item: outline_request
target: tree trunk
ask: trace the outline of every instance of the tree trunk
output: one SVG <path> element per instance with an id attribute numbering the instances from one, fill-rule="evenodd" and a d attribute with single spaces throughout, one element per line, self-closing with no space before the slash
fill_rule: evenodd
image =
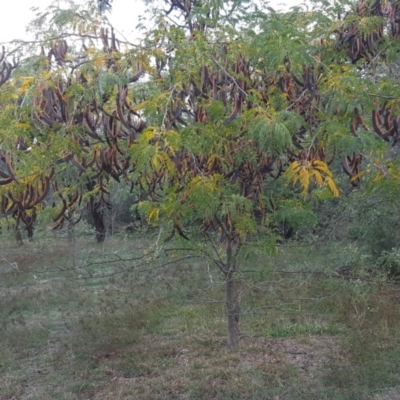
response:
<path id="1" fill-rule="evenodd" d="M 105 238 L 105 231 L 106 233 L 103 215 L 103 213 L 97 209 L 93 208 L 92 211 L 93 222 L 95 227 L 96 233 L 96 239 L 98 243 L 100 243 L 104 242 Z"/>
<path id="2" fill-rule="evenodd" d="M 36 214 L 34 210 L 31 216 L 26 216 L 24 220 L 25 226 L 26 224 L 26 228 L 28 235 L 28 239 L 30 243 L 33 239 L 34 229 L 34 223 L 36 220 Z"/>
<path id="3" fill-rule="evenodd" d="M 29 224 L 31 225 L 27 225 L 26 229 L 27 229 L 28 236 L 28 240 L 30 243 L 33 239 L 33 237 L 34 229 L 33 224 Z"/>
<path id="4" fill-rule="evenodd" d="M 226 309 L 228 324 L 228 337 L 227 346 L 231 348 L 235 348 L 239 347 L 239 328 L 240 306 L 238 299 L 237 287 L 236 286 L 232 271 L 229 271 L 226 275 Z"/>
<path id="5" fill-rule="evenodd" d="M 72 219 L 68 221 L 67 229 L 68 235 L 68 241 L 69 241 L 73 242 L 75 238 L 74 237 L 74 227 L 75 225 Z"/>
<path id="6" fill-rule="evenodd" d="M 23 242 L 21 233 L 19 228 L 16 224 L 13 229 L 14 229 L 14 234 L 18 245 L 22 245 L 24 244 Z"/>
<path id="7" fill-rule="evenodd" d="M 235 348 L 239 347 L 239 328 L 240 306 L 238 299 L 238 294 L 234 274 L 236 267 L 233 263 L 233 241 L 228 238 L 226 246 L 226 270 L 225 274 L 226 296 L 226 309 L 228 324 L 228 337 L 227 346 L 231 348 Z"/>

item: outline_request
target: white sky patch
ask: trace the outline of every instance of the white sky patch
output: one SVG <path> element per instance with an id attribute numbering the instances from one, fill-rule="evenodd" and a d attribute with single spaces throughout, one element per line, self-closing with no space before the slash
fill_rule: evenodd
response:
<path id="1" fill-rule="evenodd" d="M 0 29 L 0 43 L 9 42 L 16 39 L 28 40 L 32 38 L 31 34 L 26 32 L 27 25 L 35 18 L 35 14 L 32 10 L 32 7 L 39 7 L 43 12 L 54 0 L 37 0 L 36 2 L 31 0 L 10 0 L 2 10 Z M 114 0 L 112 4 L 112 11 L 107 13 L 108 18 L 114 27 L 129 38 L 132 38 L 133 32 L 139 21 L 139 17 L 145 13 L 145 7 L 143 1 L 139 0 Z M 76 3 L 84 4 L 85 0 L 77 0 Z"/>
<path id="2" fill-rule="evenodd" d="M 45 10 L 54 0 L 11 0 L 2 8 L 0 28 L 0 43 L 8 42 L 17 39 L 27 40 L 32 39 L 26 31 L 26 27 L 35 16 L 31 8 L 34 7 L 40 7 L 41 10 Z M 110 21 L 117 31 L 121 32 L 123 35 L 132 40 L 135 36 L 134 31 L 140 20 L 140 16 L 145 16 L 145 6 L 143 0 L 113 0 L 112 5 L 112 11 L 108 15 Z M 301 4 L 302 0 L 286 0 L 284 3 L 272 5 L 278 9 L 282 9 L 288 7 Z M 83 4 L 86 0 L 76 0 L 77 3 Z"/>
<path id="3" fill-rule="evenodd" d="M 7 2 L 7 6 L 3 6 L 0 27 L 0 42 L 7 42 L 16 39 L 27 39 L 29 36 L 25 33 L 25 28 L 32 19 L 33 19 L 34 15 L 29 9 L 34 5 L 31 0 L 12 0 Z M 42 0 L 45 3 L 50 3 L 50 1 Z"/>

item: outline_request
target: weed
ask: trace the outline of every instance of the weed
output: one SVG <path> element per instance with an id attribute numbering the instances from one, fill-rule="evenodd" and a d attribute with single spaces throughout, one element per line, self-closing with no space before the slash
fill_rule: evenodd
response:
<path id="1" fill-rule="evenodd" d="M 224 313 L 224 295 L 217 271 L 211 271 L 200 261 L 165 268 L 150 266 L 140 271 L 134 268 L 122 274 L 114 273 L 126 268 L 126 263 L 114 262 L 113 253 L 130 259 L 141 252 L 143 238 L 132 237 L 129 242 L 111 237 L 100 247 L 86 239 L 67 246 L 65 239 L 45 238 L 38 238 L 35 242 L 18 249 L 12 243 L 1 251 L 7 261 L 18 263 L 18 270 L 1 263 L 0 312 L 0 398 L 65 399 L 164 399 L 168 398 L 209 399 L 366 399 L 388 390 L 392 395 L 400 384 L 400 307 L 398 286 L 377 280 L 342 279 L 334 270 L 353 255 L 338 254 L 335 243 L 325 248 L 295 247 L 289 244 L 277 255 L 243 264 L 245 274 L 240 286 L 242 340 L 240 349 L 233 353 L 224 347 L 226 331 Z"/>

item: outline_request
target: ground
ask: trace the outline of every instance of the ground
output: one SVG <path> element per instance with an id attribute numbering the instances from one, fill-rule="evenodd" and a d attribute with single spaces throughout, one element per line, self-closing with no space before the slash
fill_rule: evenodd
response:
<path id="1" fill-rule="evenodd" d="M 17 247 L 12 237 L 2 234 L 0 252 L 0 331 L 0 399 L 285 399 L 354 399 L 391 400 L 400 399 L 400 286 L 379 278 L 372 279 L 361 270 L 346 278 L 337 274 L 337 268 L 349 262 L 350 255 L 336 250 L 340 244 L 329 243 L 323 248 L 298 247 L 288 244 L 275 256 L 251 259 L 241 286 L 241 326 L 242 336 L 240 349 L 233 351 L 225 347 L 226 333 L 223 284 L 217 270 L 213 270 L 204 259 L 184 259 L 178 254 L 141 264 L 136 261 L 153 240 L 139 235 L 124 235 L 108 238 L 103 245 L 96 244 L 92 236 L 83 233 L 73 241 L 59 234 L 38 231 L 34 242 Z"/>

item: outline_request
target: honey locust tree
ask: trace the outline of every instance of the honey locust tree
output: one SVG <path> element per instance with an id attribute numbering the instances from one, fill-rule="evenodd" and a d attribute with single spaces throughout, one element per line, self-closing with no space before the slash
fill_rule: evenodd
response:
<path id="1" fill-rule="evenodd" d="M 337 193 L 326 158 L 326 148 L 314 139 L 314 130 L 318 128 L 317 108 L 321 97 L 317 84 L 319 65 L 307 51 L 310 38 L 305 25 L 296 15 L 262 14 L 249 2 L 173 2 L 160 14 L 156 15 L 157 27 L 146 34 L 141 47 L 117 40 L 112 29 L 107 30 L 96 10 L 75 6 L 64 11 L 54 6 L 36 20 L 37 34 L 35 43 L 21 44 L 24 58 L 12 76 L 9 72 L 2 88 L 1 138 L 3 152 L 7 155 L 2 170 L 4 180 L 1 189 L 3 215 L 13 215 L 17 224 L 51 197 L 59 199 L 53 208 L 54 219 L 60 225 L 71 218 L 75 207 L 85 203 L 93 215 L 99 242 L 104 236 L 104 223 L 101 217 L 101 207 L 108 204 L 108 180 L 113 179 L 138 187 L 149 199 L 140 205 L 150 221 L 164 226 L 186 238 L 184 227 L 190 227 L 192 240 L 197 240 L 195 230 L 210 243 L 204 251 L 213 259 L 225 278 L 228 325 L 228 346 L 238 346 L 240 309 L 234 282 L 240 272 L 239 263 L 240 250 L 249 242 L 262 239 L 269 226 L 268 210 L 269 204 L 268 187 L 277 181 L 290 163 L 293 181 L 300 178 L 305 193 L 311 180 Z M 262 29 L 262 24 L 283 24 L 287 22 L 298 24 L 291 33 L 277 32 L 268 51 L 276 66 L 262 64 L 267 54 L 253 47 L 254 36 L 251 29 Z M 282 36 L 290 44 L 290 35 L 300 35 L 302 41 L 291 62 L 280 54 Z M 295 80 L 289 62 L 300 65 L 297 71 L 302 82 Z M 300 144 L 304 137 L 309 142 L 306 147 Z"/>
<path id="2" fill-rule="evenodd" d="M 2 63 L 0 77 L 0 175 L 1 216 L 6 217 L 10 215 L 16 220 L 14 226 L 17 242 L 22 245 L 22 238 L 19 228 L 19 224 L 22 220 L 27 229 L 29 238 L 33 237 L 33 224 L 36 218 L 36 208 L 46 198 L 50 185 L 50 179 L 54 172 L 52 165 L 45 162 L 33 166 L 26 163 L 25 153 L 22 149 L 19 138 L 14 132 L 24 132 L 28 126 L 15 113 L 15 104 L 19 103 L 18 108 L 23 109 L 25 98 L 18 100 L 20 92 L 24 90 L 24 84 L 15 84 L 14 78 L 17 74 L 19 64 L 15 55 L 10 59 L 3 45 L 0 59 Z M 16 154 L 15 149 L 21 150 L 20 154 Z M 23 148 L 27 150 L 28 146 Z"/>
<path id="3" fill-rule="evenodd" d="M 148 37 L 155 50 L 156 77 L 151 82 L 154 95 L 142 104 L 147 120 L 147 127 L 130 150 L 133 163 L 138 166 L 133 175 L 150 197 L 140 205 L 152 223 L 170 225 L 171 233 L 167 240 L 175 234 L 195 243 L 211 257 L 224 276 L 226 288 L 226 307 L 228 322 L 228 347 L 238 346 L 240 308 L 235 284 L 240 274 L 240 258 L 250 245 L 260 240 L 266 246 L 271 228 L 269 213 L 278 206 L 272 200 L 274 188 L 282 178 L 293 188 L 293 199 L 299 191 L 306 203 L 311 197 L 324 198 L 340 195 L 331 170 L 343 169 L 350 179 L 346 193 L 360 187 L 362 174 L 373 168 L 381 175 L 386 173 L 378 164 L 371 161 L 384 152 L 379 136 L 394 146 L 398 140 L 397 84 L 379 71 L 379 66 L 396 60 L 398 49 L 398 7 L 396 2 L 361 1 L 353 5 L 336 3 L 314 2 L 311 12 L 298 8 L 285 12 L 259 10 L 253 2 L 184 1 L 166 1 L 168 7 L 159 13 L 159 27 Z M 210 244 L 206 251 L 199 236 Z"/>
<path id="4" fill-rule="evenodd" d="M 390 278 L 398 275 L 398 247 L 394 233 L 397 227 L 399 174 L 399 100 L 400 90 L 398 74 L 398 68 L 400 44 L 399 37 L 400 29 L 399 20 L 400 12 L 398 3 L 389 1 L 359 1 L 349 13 L 345 14 L 336 24 L 334 32 L 336 41 L 336 47 L 349 59 L 361 78 L 358 85 L 351 86 L 358 91 L 358 104 L 354 111 L 354 118 L 351 124 L 351 131 L 356 142 L 355 153 L 362 164 L 357 166 L 358 172 L 352 181 L 352 187 L 361 189 L 352 201 L 358 205 L 351 207 L 351 212 L 356 215 L 353 234 L 359 231 L 356 242 L 362 249 L 363 254 L 370 254 L 374 259 L 373 265 L 384 268 Z M 351 175 L 349 158 L 343 160 L 343 169 L 347 174 Z M 375 139 L 375 146 L 360 146 L 370 140 Z M 362 175 L 363 183 L 362 189 L 359 179 Z"/>
<path id="5" fill-rule="evenodd" d="M 252 1 L 165 1 L 166 9 L 154 9 L 154 28 L 148 29 L 138 45 L 119 39 L 93 3 L 87 8 L 72 4 L 65 10 L 54 7 L 37 19 L 37 41 L 24 47 L 26 53 L 19 66 L 9 62 L 1 92 L 0 122 L 3 160 L 1 170 L 2 213 L 23 221 L 22 215 L 48 199 L 49 194 L 59 199 L 53 210 L 54 219 L 60 224 L 71 219 L 74 208 L 85 205 L 93 215 L 99 242 L 104 236 L 105 229 L 100 208 L 108 205 L 108 182 L 112 179 L 140 191 L 145 198 L 139 206 L 150 222 L 164 228 L 166 244 L 175 236 L 188 241 L 190 247 L 211 258 L 224 276 L 229 347 L 238 347 L 240 307 L 236 288 L 242 255 L 257 242 L 263 247 L 271 249 L 271 211 L 280 206 L 273 199 L 274 188 L 283 180 L 293 188 L 293 197 L 306 202 L 316 193 L 321 197 L 340 195 L 331 171 L 332 163 L 342 164 L 354 187 L 360 184 L 362 158 L 365 151 L 375 149 L 378 137 L 365 121 L 368 114 L 381 118 L 373 127 L 384 124 L 384 112 L 375 114 L 376 102 L 389 85 L 371 77 L 365 66 L 380 62 L 382 56 L 396 48 L 395 38 L 385 29 L 377 36 L 383 16 L 356 17 L 358 8 L 338 20 L 339 5 L 320 7 L 316 4 L 312 13 L 297 9 L 283 13 L 271 9 L 261 10 Z"/>
<path id="6" fill-rule="evenodd" d="M 211 257 L 224 276 L 226 291 L 226 310 L 228 322 L 228 347 L 238 347 L 240 306 L 235 286 L 239 276 L 241 253 L 247 251 L 248 245 L 260 241 L 267 249 L 271 228 L 269 213 L 275 206 L 271 200 L 272 187 L 285 176 L 307 196 L 312 187 L 316 186 L 336 197 L 339 193 L 329 167 L 334 158 L 334 136 L 344 134 L 350 137 L 349 125 L 353 117 L 347 108 L 332 113 L 330 86 L 332 81 L 339 80 L 343 73 L 340 69 L 326 67 L 322 61 L 325 56 L 332 57 L 332 48 L 321 45 L 319 34 L 308 14 L 297 11 L 288 13 L 260 12 L 256 9 L 243 11 L 240 7 L 245 2 L 229 3 L 234 9 L 224 10 L 225 2 L 172 1 L 160 17 L 160 28 L 153 33 L 153 45 L 157 49 L 155 63 L 157 75 L 151 83 L 156 93 L 143 104 L 147 127 L 130 150 L 133 162 L 137 167 L 133 175 L 150 197 L 139 205 L 152 223 L 170 226 L 169 240 L 175 234 L 195 243 Z M 331 122 L 341 128 L 339 132 L 330 127 Z M 209 244 L 206 251 L 200 236 Z M 233 29 L 240 20 L 241 30 Z M 219 15 L 218 24 L 211 18 Z"/>
<path id="7" fill-rule="evenodd" d="M 99 242 L 104 240 L 106 229 L 103 215 L 104 207 L 110 207 L 108 186 L 110 179 L 134 186 L 128 172 L 132 167 L 127 150 L 145 126 L 145 120 L 132 108 L 128 93 L 129 89 L 142 75 L 150 57 L 132 43 L 117 41 L 113 29 L 99 12 L 96 2 L 83 6 L 69 2 L 69 8 L 62 9 L 55 5 L 48 8 L 44 14 L 39 14 L 31 26 L 36 35 L 34 42 L 18 42 L 19 65 L 4 60 L 3 67 L 5 71 L 0 95 L 1 113 L 1 139 L 3 163 L 1 192 L 3 216 L 11 215 L 15 220 L 17 229 L 21 221 L 30 227 L 36 214 L 36 209 L 44 204 L 52 204 L 52 216 L 58 227 L 76 222 L 74 211 L 87 209 L 91 215 Z"/>

